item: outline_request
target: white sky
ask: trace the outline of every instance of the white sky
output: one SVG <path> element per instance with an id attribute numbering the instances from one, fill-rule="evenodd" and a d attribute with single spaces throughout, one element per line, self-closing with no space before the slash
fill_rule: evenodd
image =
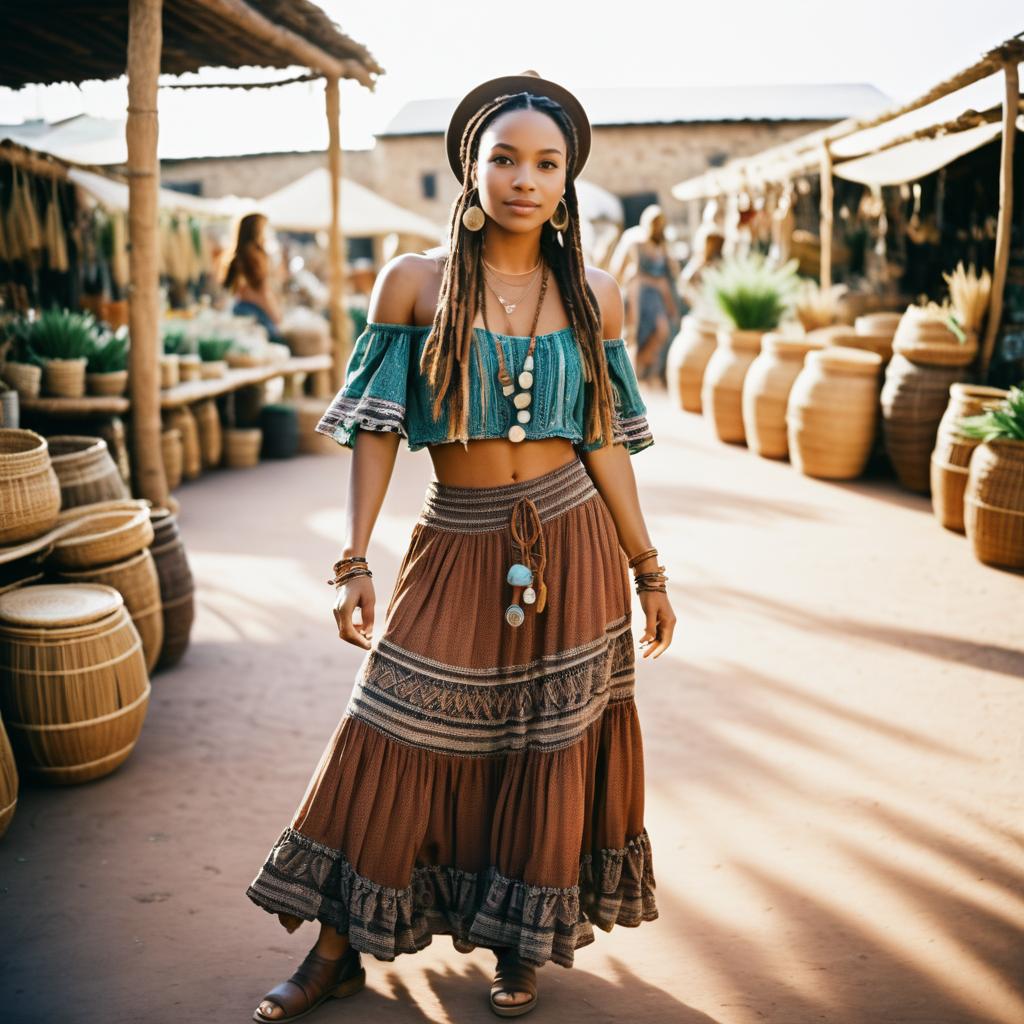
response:
<path id="1" fill-rule="evenodd" d="M 387 71 L 373 93 L 353 82 L 342 82 L 342 145 L 365 149 L 400 107 L 410 99 L 461 95 L 482 80 L 531 68 L 570 87 L 660 85 L 872 83 L 896 100 L 908 99 L 969 64 L 988 49 L 1024 29 L 1024 4 L 1015 0 L 861 0 L 716 0 L 629 0 L 605 7 L 591 0 L 528 5 L 494 5 L 475 0 L 365 2 L 322 0 L 321 5 L 348 35 L 364 44 Z M 322 84 L 311 82 L 272 90 L 161 90 L 161 152 L 166 156 L 323 149 L 326 143 Z M 106 117 L 125 117 L 126 93 L 124 81 L 0 90 L 0 124 L 39 117 L 54 121 L 83 112 Z M 289 75 L 269 68 L 242 72 L 206 69 L 182 81 L 265 80 Z"/>

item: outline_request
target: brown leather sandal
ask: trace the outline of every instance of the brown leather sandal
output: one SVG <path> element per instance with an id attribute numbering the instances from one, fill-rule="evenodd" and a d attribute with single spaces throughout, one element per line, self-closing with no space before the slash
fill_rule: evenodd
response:
<path id="1" fill-rule="evenodd" d="M 261 1024 L 278 1024 L 303 1017 L 329 998 L 342 998 L 356 993 L 365 986 L 366 972 L 361 965 L 359 951 L 350 946 L 338 960 L 321 957 L 313 947 L 290 979 L 278 985 L 266 994 L 253 1014 L 253 1019 Z M 283 1015 L 270 1017 L 263 1014 L 259 1007 L 268 1000 L 284 1010 Z"/>
<path id="2" fill-rule="evenodd" d="M 522 1015 L 534 1009 L 538 1001 L 535 966 L 520 961 L 514 950 L 506 947 L 495 951 L 497 958 L 495 977 L 490 990 L 490 1007 L 495 1014 L 508 1017 Z M 495 1001 L 495 995 L 501 992 L 528 992 L 533 997 L 529 1000 L 514 1004 L 502 1004 Z"/>

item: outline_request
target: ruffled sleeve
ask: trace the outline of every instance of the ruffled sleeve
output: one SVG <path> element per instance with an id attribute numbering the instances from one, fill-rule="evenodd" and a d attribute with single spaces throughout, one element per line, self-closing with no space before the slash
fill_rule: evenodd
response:
<path id="1" fill-rule="evenodd" d="M 636 376 L 623 339 L 605 340 L 605 351 L 615 404 L 613 415 L 613 443 L 624 444 L 631 456 L 652 445 L 654 440 L 646 415 L 647 409 L 641 397 Z M 579 444 L 579 448 L 585 451 L 592 451 L 602 446 L 603 438 L 590 444 Z"/>
<path id="2" fill-rule="evenodd" d="M 406 422 L 407 386 L 413 328 L 373 323 L 367 325 L 356 341 L 346 369 L 344 383 L 316 426 L 316 431 L 349 448 L 353 447 L 358 429 L 395 432 L 408 438 Z"/>

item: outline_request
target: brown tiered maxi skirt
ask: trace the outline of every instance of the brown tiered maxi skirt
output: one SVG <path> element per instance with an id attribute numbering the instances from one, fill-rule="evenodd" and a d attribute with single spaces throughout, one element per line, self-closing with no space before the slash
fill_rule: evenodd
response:
<path id="1" fill-rule="evenodd" d="M 291 930 L 302 920 L 325 922 L 348 936 L 352 946 L 385 961 L 425 948 L 436 934 L 449 934 L 458 951 L 512 946 L 527 963 L 572 966 L 576 949 L 594 941 L 594 927 L 635 926 L 658 917 L 650 840 L 644 825 L 643 745 L 634 698 L 635 673 L 629 571 L 608 509 L 579 458 L 540 477 L 496 487 L 462 488 L 431 481 L 389 604 L 383 633 L 361 663 L 352 697 L 291 821 L 246 893 Z M 526 621 L 514 628 L 504 618 L 513 593 L 505 574 L 522 553 L 513 540 L 509 519 L 529 503 L 546 541 L 547 606 L 523 605 Z"/>

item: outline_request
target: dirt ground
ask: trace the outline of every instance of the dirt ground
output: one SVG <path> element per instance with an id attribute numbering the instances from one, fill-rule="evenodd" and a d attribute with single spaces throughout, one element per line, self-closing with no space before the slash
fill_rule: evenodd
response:
<path id="1" fill-rule="evenodd" d="M 1024 577 L 980 566 L 963 538 L 937 526 L 927 498 L 907 494 L 885 475 L 840 485 L 802 477 L 789 466 L 716 441 L 703 418 L 674 411 L 662 393 L 647 393 L 657 444 L 633 459 L 650 532 L 666 563 L 679 623 L 675 643 L 662 658 L 638 665 L 638 701 L 645 738 L 648 828 L 652 841 L 660 918 L 637 929 L 618 929 L 577 952 L 576 968 L 544 967 L 534 1021 L 754 1024 L 1009 1024 L 1024 1021 Z M 325 576 L 340 541 L 349 456 L 342 453 L 213 474 L 181 489 L 182 528 L 199 588 L 192 648 L 179 668 L 156 676 L 145 727 L 131 759 L 110 777 L 71 789 L 48 789 L 24 781 L 13 825 L 0 843 L 0 1021 L 99 1024 L 246 1021 L 264 993 L 291 973 L 316 936 L 312 925 L 290 935 L 245 897 L 245 889 L 295 808 L 348 699 L 362 651 L 336 639 Z M 354 999 L 325 1004 L 309 1020 L 468 1024 L 495 1019 L 486 1006 L 493 959 L 485 949 L 463 956 L 440 936 L 422 953 L 386 963 L 367 957 L 368 988 Z M 403 451 L 372 544 L 380 617 L 431 472 L 427 454 Z"/>

